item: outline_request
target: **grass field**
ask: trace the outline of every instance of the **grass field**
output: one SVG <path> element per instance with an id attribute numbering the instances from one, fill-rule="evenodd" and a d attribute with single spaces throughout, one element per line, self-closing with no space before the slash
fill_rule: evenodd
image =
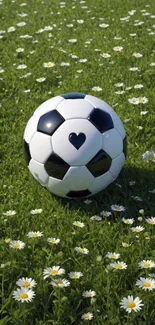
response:
<path id="1" fill-rule="evenodd" d="M 1 62 L 0 67 L 0 113 L 1 147 L 0 151 L 1 163 L 0 193 L 1 197 L 1 264 L 2 285 L 1 290 L 2 300 L 0 325 L 44 325 L 48 324 L 59 325 L 80 325 L 86 322 L 96 325 L 155 325 L 155 319 L 155 158 L 155 98 L 154 94 L 155 76 L 155 2 L 151 0 L 88 0 L 82 1 L 34 0 L 23 3 L 19 0 L 0 0 L 0 18 L 1 22 L 0 41 Z M 26 166 L 23 150 L 23 136 L 26 125 L 34 110 L 44 101 L 57 95 L 68 92 L 80 92 L 90 94 L 102 99 L 112 106 L 123 122 L 127 136 L 127 157 L 124 167 L 116 181 L 89 201 L 83 199 L 77 200 L 67 200 L 56 197 L 42 187 L 32 176 Z M 116 204 L 118 207 L 115 211 L 112 206 Z M 82 272 L 74 275 L 70 272 Z M 79 253 L 77 247 L 83 248 Z"/>

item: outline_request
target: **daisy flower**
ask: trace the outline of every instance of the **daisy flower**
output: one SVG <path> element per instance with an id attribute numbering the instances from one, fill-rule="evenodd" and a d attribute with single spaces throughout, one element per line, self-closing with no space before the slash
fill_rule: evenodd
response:
<path id="1" fill-rule="evenodd" d="M 58 287 L 63 288 L 61 287 L 66 287 L 70 285 L 70 282 L 67 280 L 63 278 L 59 278 L 61 279 L 53 279 L 51 282 L 52 285 Z"/>
<path id="2" fill-rule="evenodd" d="M 133 87 L 136 89 L 140 89 L 143 88 L 143 85 L 141 84 L 137 84 Z"/>
<path id="3" fill-rule="evenodd" d="M 30 213 L 33 214 L 39 214 L 44 210 L 40 209 L 33 209 L 35 210 L 31 210 Z"/>
<path id="4" fill-rule="evenodd" d="M 143 201 L 141 197 L 137 196 L 131 196 L 134 200 L 139 202 L 142 201 Z"/>
<path id="5" fill-rule="evenodd" d="M 22 277 L 24 278 L 18 279 L 19 280 L 15 283 L 20 287 L 27 288 L 31 288 L 35 286 L 36 286 L 37 282 L 36 284 L 36 281 L 31 278 L 25 277 L 27 278 Z"/>
<path id="6" fill-rule="evenodd" d="M 139 104 L 139 98 L 137 98 L 134 97 L 130 99 L 129 97 L 128 102 L 135 105 Z"/>
<path id="7" fill-rule="evenodd" d="M 144 230 L 145 228 L 141 226 L 135 226 L 137 227 L 133 227 L 131 228 L 132 232 L 140 232 Z"/>
<path id="8" fill-rule="evenodd" d="M 146 278 L 140 277 L 140 280 L 137 280 L 136 285 L 137 286 L 140 288 L 144 289 L 145 291 L 149 290 L 147 291 L 153 291 L 151 290 L 155 289 L 155 280 L 148 278 Z"/>
<path id="9" fill-rule="evenodd" d="M 133 309 L 136 312 L 140 310 L 143 305 L 141 302 L 143 301 L 138 298 L 140 297 L 136 297 L 134 300 L 133 296 L 129 296 L 126 298 L 124 297 L 120 303 L 121 307 L 119 308 L 124 308 L 129 314 Z"/>
<path id="10" fill-rule="evenodd" d="M 143 159 L 147 160 L 151 160 L 151 161 L 155 162 L 155 153 L 153 152 L 147 151 L 142 155 Z"/>
<path id="11" fill-rule="evenodd" d="M 99 216 L 95 215 L 89 218 L 92 220 L 101 221 L 103 219 Z"/>
<path id="12" fill-rule="evenodd" d="M 99 25 L 101 28 L 105 28 L 109 27 L 109 25 L 104 23 L 103 23 Z"/>
<path id="13" fill-rule="evenodd" d="M 84 291 L 83 290 L 82 296 L 85 298 L 90 297 L 94 297 L 96 295 L 95 291 L 90 290 L 86 291 L 88 290 Z"/>
<path id="14" fill-rule="evenodd" d="M 86 313 L 81 316 L 82 321 L 83 320 L 92 320 L 93 318 L 93 314 L 89 312 Z"/>
<path id="15" fill-rule="evenodd" d="M 84 227 L 84 223 L 83 223 L 79 221 L 74 221 L 73 224 L 74 225 L 78 227 L 83 228 Z"/>
<path id="16" fill-rule="evenodd" d="M 132 218 L 127 218 L 129 219 L 122 218 L 122 221 L 126 224 L 133 224 L 133 222 L 136 221 Z"/>
<path id="17" fill-rule="evenodd" d="M 117 46 L 113 48 L 114 51 L 121 52 L 123 49 L 123 47 L 121 46 Z"/>
<path id="18" fill-rule="evenodd" d="M 117 91 L 114 93 L 118 94 L 122 94 L 126 92 L 122 90 L 123 91 Z"/>
<path id="19" fill-rule="evenodd" d="M 108 252 L 105 256 L 109 258 L 110 259 L 118 259 L 120 256 L 120 254 L 113 252 L 115 253 Z"/>
<path id="20" fill-rule="evenodd" d="M 124 211 L 125 210 L 125 206 L 124 208 L 123 206 L 114 204 L 115 205 L 111 205 L 111 209 L 114 211 Z"/>
<path id="21" fill-rule="evenodd" d="M 91 89 L 94 91 L 102 91 L 102 88 L 98 86 L 95 86 Z"/>
<path id="22" fill-rule="evenodd" d="M 132 245 L 124 242 L 123 243 L 122 241 L 122 246 L 125 247 L 130 247 Z"/>
<path id="23" fill-rule="evenodd" d="M 50 68 L 55 66 L 56 65 L 52 62 L 46 62 L 48 63 L 44 63 L 43 66 L 46 68 Z"/>
<path id="24" fill-rule="evenodd" d="M 80 59 L 79 62 L 83 63 L 87 62 L 87 59 L 85 57 L 84 59 Z"/>
<path id="25" fill-rule="evenodd" d="M 50 243 L 53 244 L 58 244 L 60 241 L 60 239 L 52 238 L 54 237 L 50 237 L 46 240 Z"/>
<path id="26" fill-rule="evenodd" d="M 75 247 L 75 249 L 78 253 L 87 254 L 89 253 L 89 250 L 85 248 L 77 247 Z"/>
<path id="27" fill-rule="evenodd" d="M 73 279 L 77 279 L 81 277 L 82 276 L 84 275 L 80 272 L 70 272 L 69 275 L 70 278 Z"/>
<path id="28" fill-rule="evenodd" d="M 143 56 L 143 55 L 137 52 L 134 52 L 132 56 L 139 58 Z"/>
<path id="29" fill-rule="evenodd" d="M 139 68 L 137 67 L 130 67 L 129 70 L 132 71 L 139 71 Z"/>
<path id="30" fill-rule="evenodd" d="M 76 43 L 77 41 L 77 39 L 69 39 L 68 42 L 72 43 Z"/>
<path id="31" fill-rule="evenodd" d="M 108 53 L 103 53 L 99 55 L 102 57 L 105 58 L 108 58 L 112 56 Z"/>
<path id="32" fill-rule="evenodd" d="M 12 26 L 8 28 L 7 30 L 8 34 L 10 32 L 12 32 L 16 30 L 14 26 Z"/>
<path id="33" fill-rule="evenodd" d="M 22 303 L 25 302 L 31 302 L 35 295 L 34 291 L 30 289 L 26 288 L 16 288 L 18 289 L 14 291 L 13 294 L 13 298 L 18 301 L 21 301 Z"/>
<path id="34" fill-rule="evenodd" d="M 112 263 L 108 266 L 110 266 L 114 268 L 115 269 L 126 269 L 127 268 L 127 264 L 123 262 L 117 261 L 119 262 Z"/>
<path id="35" fill-rule="evenodd" d="M 139 103 L 145 104 L 149 101 L 148 98 L 144 97 L 139 97 Z"/>
<path id="36" fill-rule="evenodd" d="M 59 267 L 61 266 L 54 266 L 51 268 L 52 267 L 45 268 L 43 272 L 44 278 L 45 280 L 47 277 L 60 275 L 65 273 L 65 270 L 61 268 Z"/>
<path id="37" fill-rule="evenodd" d="M 26 244 L 23 242 L 19 240 L 11 240 L 9 244 L 9 247 L 16 249 L 23 249 Z"/>
<path id="38" fill-rule="evenodd" d="M 100 212 L 101 215 L 105 217 L 108 217 L 112 215 L 112 213 L 107 211 L 104 211 L 104 210 Z"/>
<path id="39" fill-rule="evenodd" d="M 152 224 L 150 225 L 154 225 L 155 223 L 155 217 L 153 217 L 145 219 L 147 223 Z"/>
<path id="40" fill-rule="evenodd" d="M 10 216 L 8 217 L 12 216 L 16 214 L 16 211 L 14 210 L 9 210 L 4 213 L 3 214 L 3 215 L 8 216 Z"/>
<path id="41" fill-rule="evenodd" d="M 60 66 L 70 66 L 70 63 L 68 62 L 61 62 Z"/>
<path id="42" fill-rule="evenodd" d="M 147 111 L 142 111 L 141 110 L 140 115 L 145 115 L 149 112 Z"/>
<path id="43" fill-rule="evenodd" d="M 114 86 L 119 87 L 125 86 L 124 85 L 124 83 L 117 83 L 115 84 L 114 85 Z"/>
<path id="44" fill-rule="evenodd" d="M 22 69 L 26 69 L 28 67 L 24 64 L 22 64 L 18 66 L 17 65 L 17 69 L 22 70 Z"/>
<path id="45" fill-rule="evenodd" d="M 150 268 L 155 267 L 155 263 L 153 261 L 149 260 L 144 260 L 138 263 L 138 264 L 140 268 Z"/>
<path id="46" fill-rule="evenodd" d="M 30 232 L 27 234 L 27 237 L 32 238 L 40 237 L 43 236 L 43 233 L 38 231 L 36 232 L 32 232 L 34 231 Z"/>
<path id="47" fill-rule="evenodd" d="M 44 77 L 42 77 L 35 80 L 40 83 L 45 81 L 47 79 Z"/>
<path id="48" fill-rule="evenodd" d="M 140 97 L 139 99 L 139 103 L 140 103 L 144 104 L 148 102 L 148 98 L 144 97 Z"/>
<path id="49" fill-rule="evenodd" d="M 24 52 L 24 48 L 17 48 L 16 51 L 18 53 Z"/>

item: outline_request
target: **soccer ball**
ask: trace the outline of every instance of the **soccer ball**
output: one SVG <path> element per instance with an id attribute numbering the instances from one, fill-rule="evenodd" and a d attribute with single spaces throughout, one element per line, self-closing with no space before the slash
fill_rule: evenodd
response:
<path id="1" fill-rule="evenodd" d="M 93 96 L 80 93 L 68 93 L 57 96 L 46 101 L 37 108 L 27 124 L 24 134 L 24 149 L 27 160 L 28 168 L 36 180 L 43 186 L 56 195 L 67 198 L 89 197 L 104 189 L 117 178 L 123 166 L 126 155 L 126 134 L 122 122 L 114 110 L 104 101 Z"/>

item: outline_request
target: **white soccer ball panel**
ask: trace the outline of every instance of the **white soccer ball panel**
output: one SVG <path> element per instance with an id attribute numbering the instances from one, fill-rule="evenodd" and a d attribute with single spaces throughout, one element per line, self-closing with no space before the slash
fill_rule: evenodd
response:
<path id="1" fill-rule="evenodd" d="M 122 122 L 118 115 L 117 115 L 115 111 L 114 110 L 112 116 L 113 120 L 115 129 L 117 130 L 122 137 L 124 139 L 126 135 L 126 133 Z"/>
<path id="2" fill-rule="evenodd" d="M 109 171 L 114 178 L 116 178 L 119 174 L 123 166 L 125 161 L 125 157 L 124 153 L 121 153 L 119 156 L 112 160 L 112 163 L 110 168 Z"/>
<path id="3" fill-rule="evenodd" d="M 85 99 L 67 99 L 63 101 L 59 103 L 59 104 L 57 107 L 57 111 L 66 119 L 83 118 L 87 118 L 90 114 L 94 108 L 89 102 L 85 101 Z"/>
<path id="4" fill-rule="evenodd" d="M 56 96 L 56 97 L 50 99 L 41 104 L 34 112 L 34 115 L 36 115 L 40 117 L 42 115 L 43 115 L 48 112 L 52 110 L 56 109 L 56 108 L 60 102 L 64 101 L 64 98 L 60 96 Z"/>
<path id="5" fill-rule="evenodd" d="M 123 124 L 121 120 L 114 110 L 108 104 L 102 100 L 96 97 L 90 95 L 86 95 L 85 100 L 92 104 L 95 108 L 99 108 L 108 113 L 111 115 L 114 125 L 115 129 L 119 132 L 123 139 L 124 139 L 125 135 L 126 135 L 125 130 Z"/>
<path id="6" fill-rule="evenodd" d="M 44 165 L 32 159 L 31 159 L 29 164 L 28 167 L 30 171 L 36 180 L 43 186 L 45 186 L 48 181 L 49 176 L 48 175 L 44 167 Z"/>
<path id="7" fill-rule="evenodd" d="M 51 137 L 45 134 L 38 132 L 36 132 L 33 136 L 30 142 L 30 149 L 31 157 L 35 160 L 41 163 L 45 163 L 46 161 L 52 153 L 52 144 Z"/>
<path id="8" fill-rule="evenodd" d="M 46 187 L 48 190 L 56 195 L 60 196 L 65 197 L 68 192 L 69 194 L 69 188 L 67 188 L 67 185 L 66 187 L 62 180 L 59 180 L 54 178 L 50 176 L 47 185 L 46 183 Z"/>
<path id="9" fill-rule="evenodd" d="M 109 171 L 105 173 L 105 174 L 95 178 L 95 179 L 93 183 L 88 189 L 90 191 L 94 193 L 92 194 L 94 194 L 104 189 L 110 184 L 114 181 L 114 179 L 110 173 Z"/>
<path id="10" fill-rule="evenodd" d="M 115 130 L 114 128 L 107 131 L 102 135 L 103 143 L 102 149 L 113 159 L 114 158 L 121 154 L 123 150 L 123 142 L 122 138 L 119 133 L 118 133 L 116 129 Z"/>
<path id="11" fill-rule="evenodd" d="M 91 122 L 85 119 L 75 119 L 73 120 L 68 120 L 63 123 L 55 132 L 52 136 L 52 144 L 54 152 L 60 156 L 67 163 L 72 166 L 82 166 L 87 164 L 96 154 L 102 147 L 102 135 Z M 73 132 L 77 137 L 82 132 L 86 137 L 86 139 L 79 149 L 76 149 L 74 145 L 69 141 L 69 137 Z"/>
<path id="12" fill-rule="evenodd" d="M 71 190 L 76 191 L 88 189 L 88 188 L 93 182 L 95 178 L 93 176 L 85 166 L 80 166 L 78 167 L 70 167 L 63 179 L 63 184 L 64 184 Z"/>
<path id="13" fill-rule="evenodd" d="M 27 143 L 30 143 L 30 141 L 32 137 L 35 133 L 37 131 L 37 127 L 39 118 L 38 116 L 32 116 L 29 120 L 26 126 L 24 133 L 24 138 Z"/>
<path id="14" fill-rule="evenodd" d="M 111 116 L 113 112 L 113 109 L 104 101 L 94 96 L 88 95 L 86 95 L 85 98 L 86 101 L 92 104 L 94 108 L 99 108 L 104 111 L 110 114 Z"/>

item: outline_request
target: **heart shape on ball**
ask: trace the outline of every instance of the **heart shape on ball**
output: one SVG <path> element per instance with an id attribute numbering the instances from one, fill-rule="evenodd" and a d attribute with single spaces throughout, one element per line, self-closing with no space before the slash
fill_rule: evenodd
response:
<path id="1" fill-rule="evenodd" d="M 71 143 L 77 150 L 82 146 L 86 139 L 86 135 L 84 133 L 80 133 L 76 134 L 77 133 L 71 133 L 69 136 L 69 140 Z"/>

